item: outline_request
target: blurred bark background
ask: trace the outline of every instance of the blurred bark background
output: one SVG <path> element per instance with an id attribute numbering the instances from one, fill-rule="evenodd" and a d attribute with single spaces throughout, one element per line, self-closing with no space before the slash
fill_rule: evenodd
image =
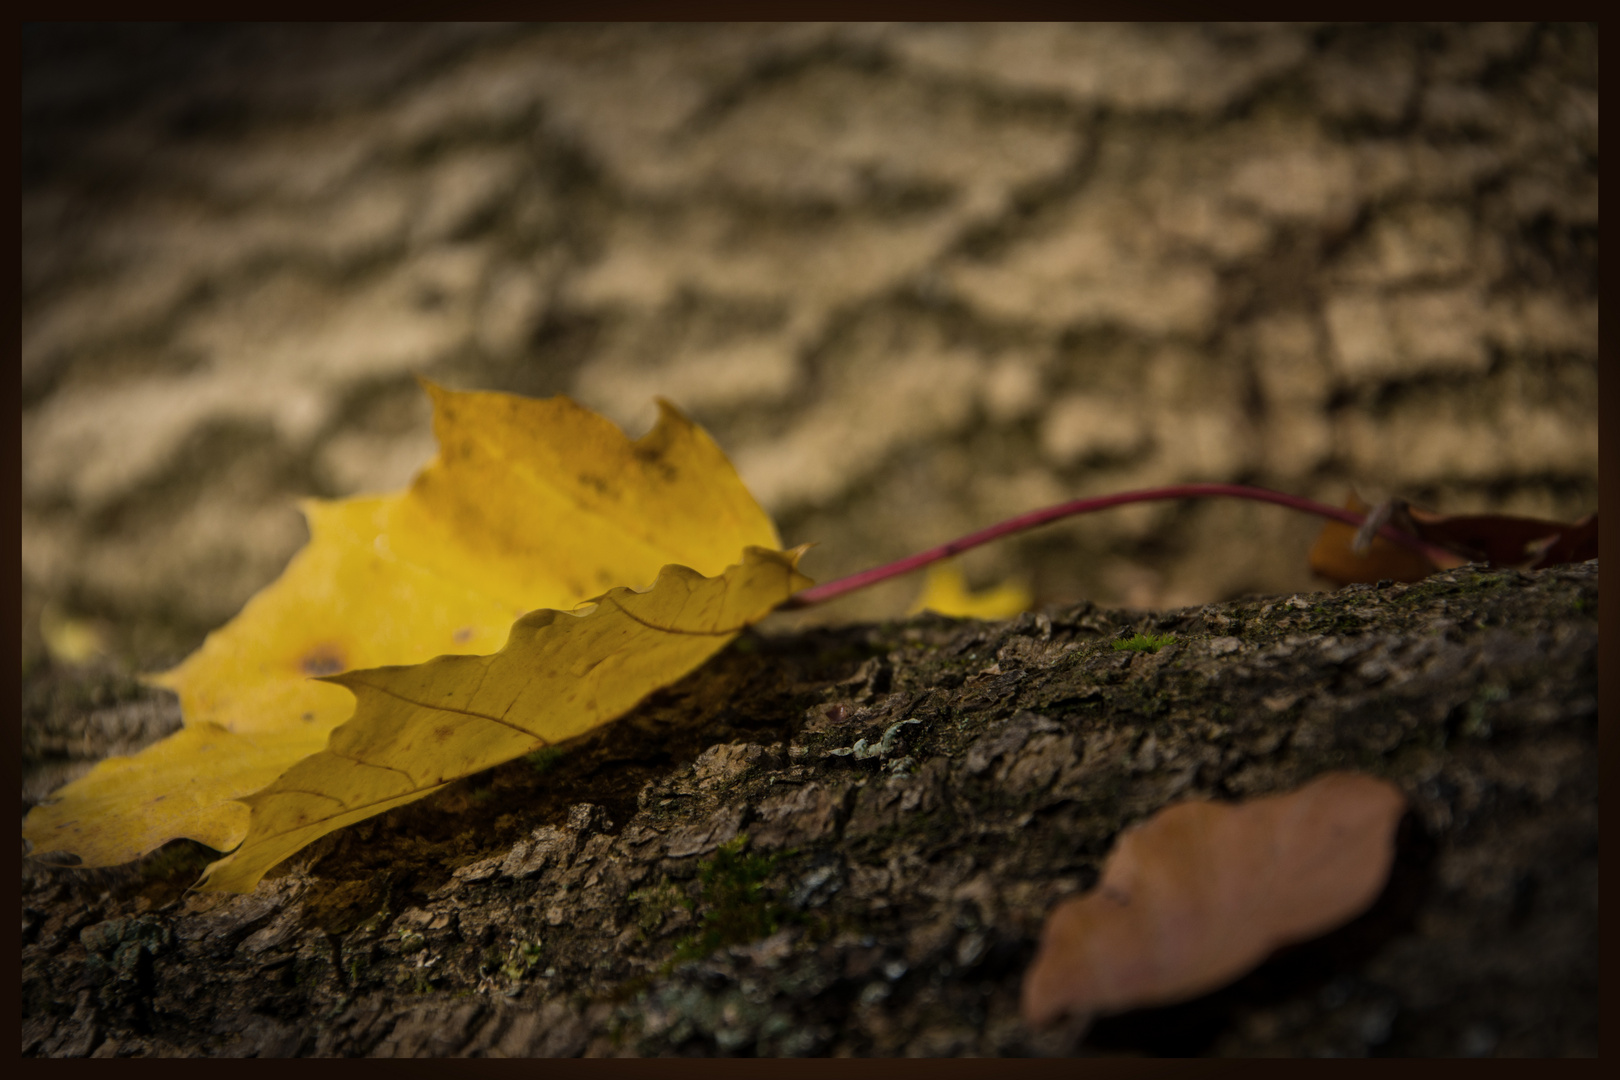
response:
<path id="1" fill-rule="evenodd" d="M 22 611 L 25 662 L 41 653 L 40 614 L 101 619 L 119 654 L 144 665 L 176 660 L 277 574 L 306 536 L 295 500 L 400 487 L 433 453 L 417 372 L 456 387 L 570 394 L 640 433 L 664 394 L 710 428 L 791 542 L 818 541 L 806 569 L 824 581 L 1065 497 L 1184 480 L 1247 480 L 1325 499 L 1400 494 L 1455 512 L 1490 508 L 1569 518 L 1597 507 L 1597 31 L 1591 26 L 157 26 L 28 26 L 23 33 Z M 1130 508 L 1046 529 L 966 558 L 975 584 L 1023 574 L 1039 601 L 1164 607 L 1315 587 L 1304 560 L 1316 524 L 1273 508 L 1207 503 Z M 901 581 L 804 618 L 869 619 L 902 613 L 918 585 Z"/>

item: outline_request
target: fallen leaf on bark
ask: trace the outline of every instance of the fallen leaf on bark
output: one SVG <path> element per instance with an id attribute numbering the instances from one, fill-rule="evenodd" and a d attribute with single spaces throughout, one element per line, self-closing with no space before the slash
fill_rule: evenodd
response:
<path id="1" fill-rule="evenodd" d="M 1598 558 L 1598 516 L 1595 512 L 1571 524 L 1502 515 L 1440 515 L 1414 507 L 1409 510 L 1421 538 L 1447 548 L 1470 561 L 1489 563 L 1494 566 L 1533 569 Z"/>
<path id="2" fill-rule="evenodd" d="M 1393 861 L 1395 829 L 1405 810 L 1405 796 L 1393 785 L 1365 774 L 1329 773 L 1293 792 L 1231 804 L 1192 800 L 1169 807 L 1120 836 L 1095 890 L 1062 903 L 1047 919 L 1038 953 L 1023 982 L 1023 1014 L 1030 1026 L 1045 1026 L 1065 1014 L 1084 1017 L 1182 1001 L 1215 989 L 1247 972 L 1278 948 L 1332 930 L 1369 908 L 1384 887 Z"/>
<path id="3" fill-rule="evenodd" d="M 797 555 L 778 552 L 763 563 L 744 548 L 780 548 L 775 528 L 708 435 L 666 403 L 652 432 L 633 442 L 610 422 L 562 397 L 539 401 L 499 393 L 459 393 L 423 383 L 433 401 L 440 454 L 403 493 L 304 504 L 312 539 L 282 574 L 180 666 L 153 681 L 179 693 L 185 728 L 133 757 L 108 759 L 31 811 L 23 827 L 35 855 L 93 866 L 126 862 L 182 836 L 228 851 L 250 834 L 249 797 L 306 757 L 327 755 L 328 736 L 355 708 L 344 683 L 318 678 L 385 665 L 420 664 L 442 654 L 495 652 L 519 615 L 539 609 L 569 609 L 614 587 L 659 585 L 647 598 L 622 601 L 631 612 L 707 577 L 728 598 L 691 613 L 702 625 L 690 633 L 712 653 L 730 640 L 714 611 L 753 619 L 769 610 L 758 574 L 768 564 L 779 600 L 808 582 L 792 570 Z M 658 688 L 626 682 L 598 702 L 597 723 L 613 718 L 606 703 Z M 664 682 L 685 674 L 689 650 L 677 650 Z M 345 792 L 315 798 L 357 813 Z M 685 640 L 687 625 L 671 615 L 659 625 Z M 437 779 L 441 773 L 393 766 L 416 779 Z M 388 772 L 381 761 L 351 765 L 356 772 Z M 542 725 L 527 749 L 559 736 Z M 368 813 L 409 800 L 397 790 Z M 248 875 L 238 872 L 231 887 L 252 887 Z M 730 592 L 747 578 L 746 601 Z M 601 626 L 603 619 L 581 618 L 577 626 Z M 668 575 L 671 564 L 696 573 Z"/>
<path id="4" fill-rule="evenodd" d="M 333 731 L 326 749 L 299 761 L 268 786 L 242 799 L 253 810 L 246 839 L 236 851 L 210 866 L 200 888 L 249 891 L 273 865 L 326 833 L 433 793 L 446 783 L 584 733 L 625 713 L 650 692 L 689 674 L 739 633 L 810 582 L 795 570 L 801 551 L 784 552 L 750 546 L 740 564 L 711 579 L 679 565 L 666 566 L 650 590 L 614 589 L 575 613 L 541 609 L 518 620 L 504 649 L 491 656 L 446 656 L 421 664 L 354 671 L 326 679 L 355 693 L 354 717 Z"/>
<path id="5" fill-rule="evenodd" d="M 1386 579 L 1413 583 L 1440 569 L 1448 569 L 1475 561 L 1495 566 L 1535 569 L 1598 557 L 1598 516 L 1595 512 L 1571 524 L 1505 515 L 1443 515 L 1394 500 L 1371 509 L 1352 492 L 1345 506 L 1356 513 L 1372 513 L 1397 528 L 1448 553 L 1444 558 L 1430 559 L 1375 535 L 1365 547 L 1358 547 L 1358 529 L 1338 521 L 1326 522 L 1309 555 L 1312 571 L 1338 584 L 1371 583 Z"/>

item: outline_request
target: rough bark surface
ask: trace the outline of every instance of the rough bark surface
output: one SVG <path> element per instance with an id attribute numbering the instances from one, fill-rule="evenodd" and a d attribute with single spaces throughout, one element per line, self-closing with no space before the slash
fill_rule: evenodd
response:
<path id="1" fill-rule="evenodd" d="M 282 865 L 248 897 L 185 893 L 208 854 L 181 842 L 132 867 L 90 872 L 23 863 L 23 1055 L 734 1055 L 1160 1053 L 1189 1054 L 1596 1054 L 1598 1027 L 1597 562 L 1526 573 L 1463 568 L 1417 583 L 1263 598 L 1151 614 L 1076 606 L 996 624 L 938 619 L 746 636 L 696 674 L 558 755 L 515 762 L 324 840 Z M 1396 781 L 1412 801 L 1391 883 L 1371 911 L 1329 936 L 1288 950 L 1233 985 L 1188 1003 L 1033 1033 L 1017 1017 L 1018 990 L 1044 916 L 1058 899 L 1089 887 L 1120 829 L 1177 799 L 1273 793 L 1343 767 Z M 71 760 L 141 744 L 179 722 L 173 705 L 121 677 L 41 666 L 27 677 L 24 810 Z M 1175 635 L 1157 654 L 1112 647 L 1139 629 Z"/>

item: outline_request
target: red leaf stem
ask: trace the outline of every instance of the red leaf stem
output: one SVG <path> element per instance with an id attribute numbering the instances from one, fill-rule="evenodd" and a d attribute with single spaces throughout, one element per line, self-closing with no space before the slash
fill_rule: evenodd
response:
<path id="1" fill-rule="evenodd" d="M 807 589 L 790 598 L 782 607 L 792 609 L 810 606 L 918 569 L 996 539 L 1067 517 L 1123 505 L 1182 498 L 1229 497 L 1272 503 L 1360 527 L 1365 515 L 1298 496 L 1245 485 L 1214 483 L 1191 483 L 1078 499 L 1023 514 L 911 556 Z M 1386 523 L 1377 534 L 1433 560 L 1446 552 Z"/>

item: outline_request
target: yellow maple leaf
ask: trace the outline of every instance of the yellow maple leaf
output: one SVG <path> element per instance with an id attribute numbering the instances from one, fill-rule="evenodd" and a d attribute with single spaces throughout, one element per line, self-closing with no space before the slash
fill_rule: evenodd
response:
<path id="1" fill-rule="evenodd" d="M 250 834 L 250 797 L 310 755 L 325 756 L 329 736 L 353 709 L 345 686 L 318 677 L 389 665 L 413 665 L 443 654 L 492 652 L 524 611 L 571 608 L 614 586 L 649 586 L 671 564 L 729 584 L 748 575 L 745 547 L 780 548 L 775 528 L 709 436 L 665 402 L 656 428 L 633 442 L 609 421 L 562 397 L 538 401 L 499 393 L 460 393 L 423 383 L 432 400 L 440 454 L 402 494 L 305 504 L 312 539 L 282 574 L 180 666 L 153 680 L 179 693 L 186 727 L 133 757 L 108 759 L 30 812 L 23 828 L 36 856 L 65 855 L 89 866 L 126 862 L 180 836 L 228 851 Z M 808 582 L 789 567 L 774 583 L 787 590 L 768 606 L 757 588 L 747 596 L 755 619 Z M 667 677 L 634 691 L 633 701 L 690 670 L 680 658 Z M 715 625 L 695 636 L 716 651 L 730 638 Z M 665 624 L 679 637 L 685 625 L 673 614 Z M 614 718 L 603 708 L 596 723 Z"/>
<path id="2" fill-rule="evenodd" d="M 355 671 L 327 680 L 352 690 L 358 700 L 353 718 L 333 731 L 327 749 L 298 762 L 274 783 L 242 800 L 252 808 L 251 827 L 241 848 L 210 866 L 201 888 L 249 891 L 274 864 L 331 830 L 420 798 L 454 780 L 583 733 L 630 710 L 644 695 L 691 672 L 738 634 L 810 582 L 795 570 L 802 548 L 788 553 L 750 546 L 741 564 L 711 578 L 677 565 L 666 566 L 653 587 L 644 592 L 615 588 L 578 613 L 538 610 L 517 621 L 503 650 L 491 656 L 445 656 L 422 664 Z"/>
<path id="3" fill-rule="evenodd" d="M 929 566 L 922 592 L 909 610 L 912 615 L 927 610 L 948 616 L 987 619 L 1007 618 L 1027 610 L 1033 601 L 1028 587 L 1015 581 L 1008 581 L 988 589 L 970 592 L 959 569 L 953 563 L 936 563 Z"/>

